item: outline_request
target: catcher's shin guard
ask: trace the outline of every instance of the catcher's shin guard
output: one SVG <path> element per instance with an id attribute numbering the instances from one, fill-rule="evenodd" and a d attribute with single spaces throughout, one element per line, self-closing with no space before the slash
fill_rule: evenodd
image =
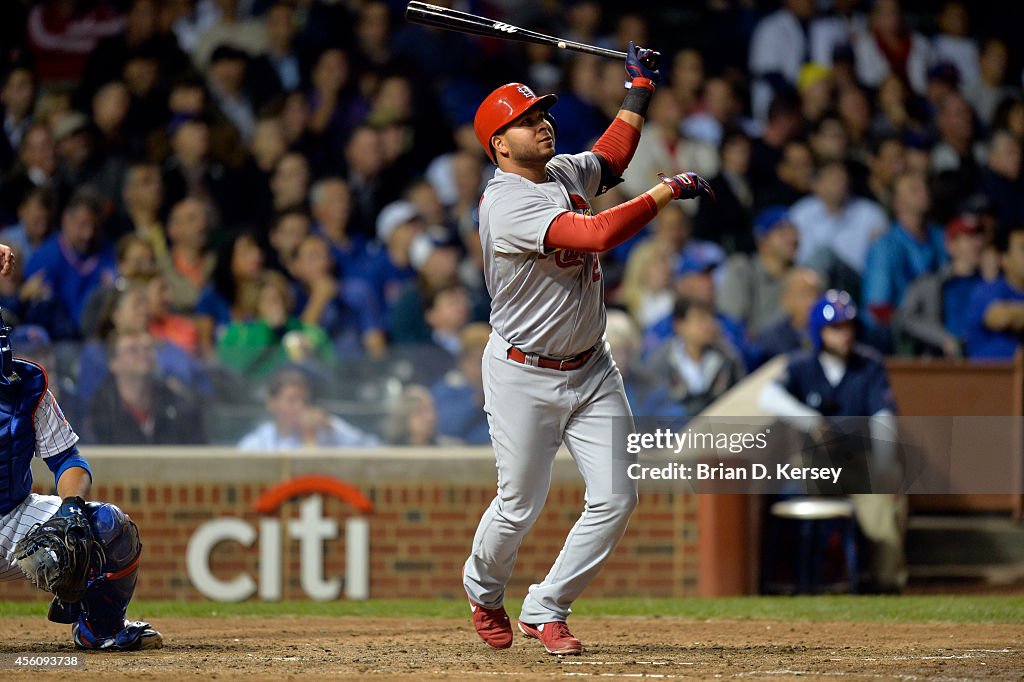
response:
<path id="1" fill-rule="evenodd" d="M 104 560 L 100 569 L 91 575 L 80 605 L 81 611 L 72 629 L 75 644 L 80 648 L 117 651 L 156 648 L 162 645 L 161 635 L 143 621 L 125 621 L 126 610 L 135 589 L 141 548 L 137 527 L 123 511 L 113 504 L 101 503 L 89 503 L 87 512 L 96 538 L 104 549 Z M 61 615 L 70 615 L 66 610 Z"/>

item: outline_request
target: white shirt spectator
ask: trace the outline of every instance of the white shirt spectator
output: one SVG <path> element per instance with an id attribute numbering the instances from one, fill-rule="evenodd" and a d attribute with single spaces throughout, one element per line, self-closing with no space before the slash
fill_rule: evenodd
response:
<path id="1" fill-rule="evenodd" d="M 871 88 L 878 88 L 891 71 L 889 64 L 882 52 L 869 28 L 865 27 L 857 32 L 853 46 L 856 63 L 856 72 L 859 80 L 865 85 Z M 927 72 L 932 62 L 931 48 L 927 39 L 918 33 L 911 33 L 911 45 L 907 63 L 907 76 L 914 91 L 921 96 L 925 94 L 927 82 Z"/>
<path id="2" fill-rule="evenodd" d="M 327 419 L 327 427 L 318 429 L 316 447 L 378 447 L 381 443 L 377 437 L 363 432 L 336 416 L 329 415 Z M 267 420 L 243 438 L 238 445 L 240 449 L 246 451 L 270 451 L 292 449 L 307 447 L 299 434 L 281 434 L 272 420 Z"/>
<path id="3" fill-rule="evenodd" d="M 871 243 L 888 229 L 889 221 L 883 209 L 875 202 L 862 198 L 852 198 L 845 203 L 841 211 L 835 214 L 829 213 L 823 201 L 814 194 L 796 202 L 789 210 L 790 219 L 798 229 L 800 236 L 797 260 L 801 264 L 807 264 L 822 247 L 830 249 L 838 259 L 858 273 L 862 273 Z"/>
<path id="4" fill-rule="evenodd" d="M 976 87 L 980 81 L 980 73 L 979 52 L 977 44 L 971 38 L 939 34 L 932 39 L 932 63 L 949 62 L 955 66 L 959 74 L 961 91 L 966 92 Z"/>
<path id="5" fill-rule="evenodd" d="M 780 74 L 791 84 L 795 83 L 800 70 L 808 56 L 808 38 L 797 17 L 787 9 L 782 8 L 764 17 L 756 26 L 750 43 L 749 69 L 755 78 L 774 73 Z M 772 95 L 772 88 L 765 81 L 755 81 L 752 93 L 752 104 L 755 117 L 760 121 L 766 118 Z"/>
<path id="6" fill-rule="evenodd" d="M 826 66 L 831 66 L 836 47 L 844 45 L 852 47 L 855 35 L 866 27 L 866 17 L 859 12 L 849 17 L 836 14 L 832 14 L 816 18 L 812 22 L 809 32 L 811 44 L 810 55 L 813 62 Z"/>

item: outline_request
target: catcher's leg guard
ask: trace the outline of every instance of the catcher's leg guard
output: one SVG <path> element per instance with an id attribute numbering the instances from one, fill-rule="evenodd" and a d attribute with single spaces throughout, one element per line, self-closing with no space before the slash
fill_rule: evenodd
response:
<path id="1" fill-rule="evenodd" d="M 115 505 L 103 503 L 88 503 L 87 510 L 95 537 L 103 547 L 104 559 L 100 570 L 91 575 L 80 605 L 81 611 L 72 629 L 75 644 L 80 648 L 87 649 L 120 651 L 157 648 L 162 645 L 162 637 L 146 623 L 141 621 L 131 622 L 125 620 L 125 614 L 136 584 L 138 565 L 142 547 L 136 526 L 126 514 Z"/>

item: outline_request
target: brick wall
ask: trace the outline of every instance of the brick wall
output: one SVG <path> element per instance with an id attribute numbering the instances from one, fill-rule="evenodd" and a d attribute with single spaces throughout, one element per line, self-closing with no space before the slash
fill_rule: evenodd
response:
<path id="1" fill-rule="evenodd" d="M 477 521 L 494 494 L 493 463 L 484 458 L 480 473 L 467 475 L 465 462 L 436 462 L 427 467 L 439 481 L 373 477 L 373 468 L 395 470 L 375 460 L 348 463 L 349 475 L 324 471 L 355 485 L 375 504 L 370 516 L 370 597 L 461 597 L 460 570 L 472 541 Z M 262 491 L 299 472 L 337 468 L 320 459 L 304 468 L 292 460 L 281 475 L 265 481 L 189 481 L 188 466 L 173 469 L 175 482 L 131 478 L 133 470 L 146 470 L 145 462 L 99 467 L 100 458 L 90 456 L 94 470 L 107 469 L 104 476 L 98 475 L 92 498 L 121 505 L 139 525 L 144 545 L 137 596 L 147 599 L 205 599 L 187 579 L 186 548 L 191 534 L 203 521 L 222 516 L 241 517 L 258 529 L 259 515 L 252 509 Z M 682 494 L 644 493 L 624 539 L 586 594 L 593 596 L 630 595 L 646 596 L 696 596 L 696 497 Z M 545 510 L 521 548 L 509 593 L 520 596 L 546 573 L 583 506 L 583 486 L 566 475 L 554 481 Z M 213 549 L 210 564 L 216 577 L 227 579 L 243 570 L 257 580 L 258 542 L 248 549 L 227 541 Z M 344 519 L 354 511 L 340 500 L 324 496 L 324 517 L 339 520 L 341 538 L 325 543 L 325 577 L 342 576 L 345 570 Z M 284 532 L 283 571 L 285 600 L 306 598 L 299 586 L 299 544 Z M 41 598 L 39 591 L 22 581 L 0 584 L 0 596 L 5 599 Z M 284 522 L 297 516 L 300 499 L 285 503 L 277 513 Z M 217 470 L 217 461 L 214 457 L 199 466 L 201 471 Z M 230 470 L 237 470 L 238 453 L 232 453 Z M 113 477 L 120 470 L 126 477 Z"/>

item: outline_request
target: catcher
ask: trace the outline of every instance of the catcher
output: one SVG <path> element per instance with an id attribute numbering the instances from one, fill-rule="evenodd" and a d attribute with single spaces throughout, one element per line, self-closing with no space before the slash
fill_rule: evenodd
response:
<path id="1" fill-rule="evenodd" d="M 137 527 L 122 510 L 111 504 L 87 501 L 93 477 L 88 463 L 75 446 L 79 438 L 65 418 L 47 385 L 47 376 L 41 366 L 13 357 L 8 328 L 0 315 L 0 582 L 26 576 L 34 585 L 55 595 L 49 607 L 48 620 L 71 625 L 75 647 L 88 650 L 119 651 L 161 648 L 162 636 L 145 622 L 125 620 L 126 609 L 135 588 L 141 548 Z M 41 457 L 54 475 L 58 496 L 32 494 L 31 457 Z"/>

